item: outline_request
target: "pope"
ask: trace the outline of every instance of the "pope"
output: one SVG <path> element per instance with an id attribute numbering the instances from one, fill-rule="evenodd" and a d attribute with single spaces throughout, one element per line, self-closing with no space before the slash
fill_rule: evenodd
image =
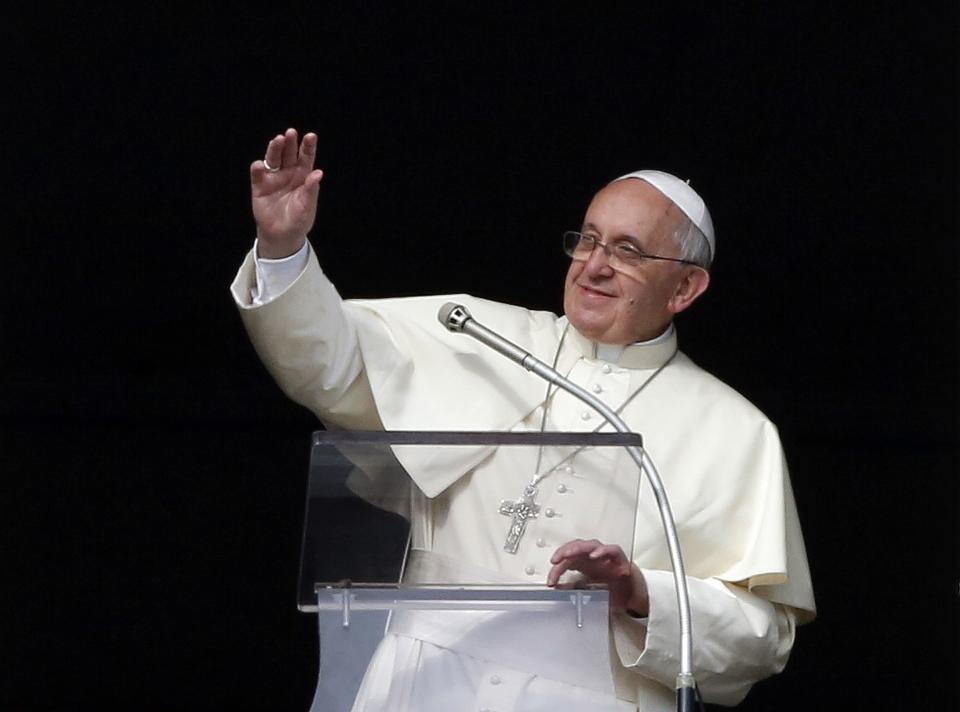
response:
<path id="1" fill-rule="evenodd" d="M 478 300 L 474 312 L 520 345 L 553 361 L 570 379 L 592 389 L 643 435 L 666 477 L 686 557 L 695 633 L 697 677 L 708 701 L 735 705 L 756 680 L 782 670 L 792 646 L 796 624 L 813 618 L 815 607 L 795 504 L 775 427 L 754 407 L 678 351 L 674 319 L 707 291 L 716 244 L 713 224 L 702 198 L 685 182 L 665 173 L 647 170 L 628 174 L 604 186 L 590 202 L 579 230 L 564 233 L 564 249 L 571 259 L 564 283 L 564 317 Z M 597 429 L 595 416 L 549 388 L 546 395 L 527 373 L 504 371 L 498 355 L 464 354 L 455 337 L 434 334 L 436 308 L 446 297 L 344 302 L 322 273 L 306 238 L 313 226 L 323 172 L 315 167 L 318 136 L 290 129 L 269 141 L 264 156 L 249 167 L 257 239 L 231 289 L 258 354 L 284 390 L 327 423 L 342 427 L 405 429 L 518 429 Z M 676 597 L 656 516 L 595 492 L 589 506 L 600 504 L 624 520 L 654 522 L 638 532 L 632 552 L 597 535 L 602 523 L 588 518 L 574 494 L 592 492 L 588 476 L 597 465 L 557 468 L 534 476 L 559 480 L 541 504 L 550 513 L 566 506 L 569 516 L 533 520 L 516 553 L 502 551 L 502 524 L 487 504 L 518 490 L 502 473 L 509 471 L 496 453 L 485 461 L 410 473 L 421 497 L 420 517 L 432 523 L 412 545 L 430 565 L 471 560 L 493 580 L 499 574 L 558 587 L 576 577 L 609 587 L 618 702 L 624 709 L 669 710 L 676 665 Z M 411 642 L 398 633 L 392 660 L 406 655 L 448 666 L 448 656 L 458 655 L 458 670 L 466 664 L 452 642 L 421 637 Z M 425 703 L 398 698 L 402 685 L 365 680 L 360 709 L 433 709 Z M 483 695 L 484 674 L 478 671 L 465 685 L 478 700 Z M 482 401 L 472 410 L 462 408 L 464 393 Z M 465 359 L 476 359 L 474 368 L 460 368 Z"/>

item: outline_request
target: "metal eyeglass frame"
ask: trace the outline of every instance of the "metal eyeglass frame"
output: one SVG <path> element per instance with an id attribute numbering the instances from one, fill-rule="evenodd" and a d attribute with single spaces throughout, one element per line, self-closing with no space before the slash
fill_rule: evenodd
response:
<path id="1" fill-rule="evenodd" d="M 601 241 L 597 238 L 574 231 L 563 232 L 564 252 L 573 259 L 586 262 L 598 246 L 603 250 L 612 268 L 613 262 L 612 245 Z M 637 266 L 645 259 L 675 262 L 699 267 L 703 267 L 692 261 L 678 258 L 673 258 L 645 253 L 631 243 L 627 243 L 636 248 L 638 261 L 637 265 L 625 264 L 629 267 Z M 593 242 L 593 246 L 585 258 L 576 256 L 575 251 L 576 245 L 585 241 Z M 622 257 L 616 256 L 617 262 L 622 261 Z M 573 236 L 577 238 L 573 242 Z"/>

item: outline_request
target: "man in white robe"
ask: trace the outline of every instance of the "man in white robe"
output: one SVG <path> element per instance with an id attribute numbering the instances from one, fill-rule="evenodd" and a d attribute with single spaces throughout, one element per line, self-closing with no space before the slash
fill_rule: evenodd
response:
<path id="1" fill-rule="evenodd" d="M 580 234 L 569 243 L 572 260 L 565 287 L 565 318 L 458 295 L 474 316 L 599 396 L 639 433 L 662 474 L 678 524 L 692 602 L 695 673 L 705 700 L 736 705 L 755 681 L 781 670 L 790 652 L 796 624 L 813 618 L 815 608 L 796 510 L 775 427 L 748 402 L 679 353 L 672 316 L 689 307 L 707 287 L 714 246 L 711 219 L 698 195 L 672 176 L 647 171 L 610 183 L 591 202 Z M 258 240 L 231 288 L 258 354 L 286 392 L 329 424 L 348 428 L 424 430 L 595 430 L 601 418 L 564 392 L 548 391 L 540 380 L 467 338 L 446 333 L 436 321 L 437 310 L 449 297 L 344 302 L 323 274 L 305 237 L 313 222 L 321 172 L 313 169 L 317 137 L 289 131 L 271 140 L 264 159 L 250 167 Z M 407 579 L 558 584 L 574 572 L 610 587 L 617 709 L 665 710 L 674 708 L 673 687 L 679 663 L 676 594 L 656 508 L 648 491 L 637 499 L 614 495 L 613 478 L 631 467 L 622 457 L 545 449 L 541 465 L 515 462 L 505 450 L 452 454 L 444 449 L 408 468 L 416 486 L 412 517 L 413 558 Z M 463 631 L 398 626 L 388 636 L 367 673 L 357 710 L 548 709 L 559 700 L 597 708 L 602 685 L 551 677 L 549 664 L 495 661 L 458 645 Z M 529 521 L 516 554 L 503 551 L 507 524 L 496 504 L 515 499 L 534 476 L 542 515 Z M 433 694 L 431 678 L 462 691 L 456 701 Z M 617 532 L 637 526 L 632 552 Z"/>

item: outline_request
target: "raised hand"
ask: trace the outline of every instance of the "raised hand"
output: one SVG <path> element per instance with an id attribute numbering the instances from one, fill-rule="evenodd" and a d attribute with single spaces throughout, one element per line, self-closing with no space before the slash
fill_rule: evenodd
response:
<path id="1" fill-rule="evenodd" d="M 558 583 L 562 575 L 569 570 L 577 571 L 583 574 L 589 582 L 605 584 L 610 592 L 610 609 L 619 613 L 628 609 L 641 615 L 648 614 L 649 604 L 646 583 L 640 570 L 629 560 L 621 547 L 614 545 L 606 545 L 597 540 L 587 540 L 577 539 L 560 546 L 551 557 L 552 567 L 548 574 L 546 582 L 549 587 L 564 586 Z"/>
<path id="2" fill-rule="evenodd" d="M 269 142 L 263 160 L 254 161 L 250 168 L 252 207 L 257 226 L 259 257 L 276 258 L 288 256 L 300 249 L 315 220 L 320 182 L 323 176 L 322 170 L 314 169 L 317 145 L 317 135 L 308 132 L 298 146 L 298 132 L 291 127 L 283 135 L 278 135 Z"/>

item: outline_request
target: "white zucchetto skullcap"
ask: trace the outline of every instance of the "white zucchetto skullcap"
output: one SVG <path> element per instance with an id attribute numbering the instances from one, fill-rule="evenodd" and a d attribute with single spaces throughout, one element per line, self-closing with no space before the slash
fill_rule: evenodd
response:
<path id="1" fill-rule="evenodd" d="M 707 241 L 710 248 L 711 260 L 715 255 L 715 234 L 711 217 L 703 199 L 690 187 L 688 183 L 670 174 L 654 170 L 640 170 L 618 177 L 614 182 L 631 178 L 640 179 L 650 184 L 671 200 L 691 221 L 700 231 Z"/>

